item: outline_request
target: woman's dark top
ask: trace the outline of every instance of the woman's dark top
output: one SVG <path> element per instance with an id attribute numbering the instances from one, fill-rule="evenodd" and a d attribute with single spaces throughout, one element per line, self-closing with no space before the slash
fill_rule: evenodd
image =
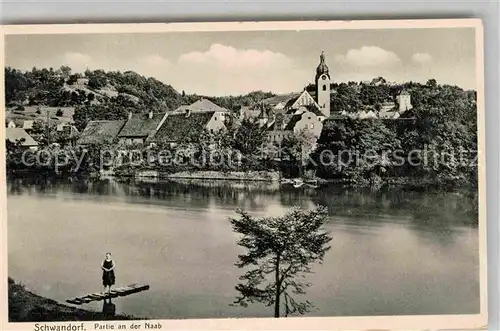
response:
<path id="1" fill-rule="evenodd" d="M 109 271 L 103 270 L 103 277 L 102 275 L 103 286 L 110 286 L 115 284 L 115 277 L 114 270 Z M 104 268 L 107 269 L 111 268 L 113 266 L 113 262 L 112 260 L 106 261 L 108 260 L 104 260 L 103 265 Z"/>

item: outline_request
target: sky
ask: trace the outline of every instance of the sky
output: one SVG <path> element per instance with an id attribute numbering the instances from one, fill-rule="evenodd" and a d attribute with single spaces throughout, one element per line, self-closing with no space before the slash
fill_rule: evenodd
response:
<path id="1" fill-rule="evenodd" d="M 416 29 L 338 30 L 266 31 L 192 32 L 117 34 L 6 35 L 5 55 L 6 65 L 17 69 L 28 70 L 35 66 L 39 68 L 58 68 L 62 65 L 68 65 L 76 72 L 83 72 L 86 68 L 124 71 L 131 70 L 143 75 L 154 77 L 180 91 L 213 96 L 238 95 L 257 90 L 285 93 L 300 91 L 308 84 L 313 82 L 320 53 L 324 51 L 332 82 L 362 81 L 381 76 L 390 81 L 403 82 L 408 81 L 425 82 L 432 77 L 442 84 L 457 85 L 465 89 L 476 89 L 475 32 L 473 28 L 424 28 Z"/>

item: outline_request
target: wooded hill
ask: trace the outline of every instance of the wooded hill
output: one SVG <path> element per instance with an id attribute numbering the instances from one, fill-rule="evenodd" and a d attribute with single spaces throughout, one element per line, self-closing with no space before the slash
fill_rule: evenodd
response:
<path id="1" fill-rule="evenodd" d="M 76 107 L 74 119 L 78 127 L 83 127 L 87 119 L 115 119 L 126 118 L 128 111 L 141 112 L 152 109 L 163 112 L 174 109 L 183 104 L 189 104 L 196 101 L 202 97 L 209 99 L 222 107 L 235 111 L 239 110 L 242 106 L 249 106 L 260 100 L 273 96 L 273 93 L 257 91 L 238 96 L 216 97 L 197 95 L 188 95 L 183 92 L 179 92 L 173 87 L 154 78 L 140 75 L 132 71 L 119 71 L 87 70 L 83 73 L 72 73 L 72 68 L 62 65 L 59 69 L 47 68 L 40 69 L 34 68 L 30 71 L 23 71 L 8 67 L 5 68 L 5 83 L 7 107 L 19 110 L 28 105 L 35 105 L 55 107 Z"/>

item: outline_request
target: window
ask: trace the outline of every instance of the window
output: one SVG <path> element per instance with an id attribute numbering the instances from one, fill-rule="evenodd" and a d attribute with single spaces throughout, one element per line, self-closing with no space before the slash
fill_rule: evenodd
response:
<path id="1" fill-rule="evenodd" d="M 217 119 L 217 117 L 214 117 L 215 122 Z"/>
<path id="2" fill-rule="evenodd" d="M 311 120 L 311 117 L 309 115 L 308 120 Z"/>
<path id="3" fill-rule="evenodd" d="M 323 91 L 326 91 L 326 85 L 323 85 Z"/>

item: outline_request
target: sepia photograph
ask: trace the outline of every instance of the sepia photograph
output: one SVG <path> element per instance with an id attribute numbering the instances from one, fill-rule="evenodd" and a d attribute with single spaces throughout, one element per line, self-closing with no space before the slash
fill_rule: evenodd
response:
<path id="1" fill-rule="evenodd" d="M 130 24 L 4 27 L 4 92 L 1 166 L 5 171 L 6 212 L 6 276 L 8 323 L 75 322 L 74 331 L 80 322 L 143 320 L 142 329 L 161 329 L 160 320 L 257 319 L 303 320 L 298 318 L 368 318 L 385 317 L 432 316 L 445 324 L 457 316 L 473 318 L 469 327 L 486 325 L 486 218 L 485 214 L 483 45 L 481 21 L 476 19 L 395 21 Z M 37 323 L 34 330 L 48 331 Z M 102 328 L 92 322 L 87 329 Z"/>

